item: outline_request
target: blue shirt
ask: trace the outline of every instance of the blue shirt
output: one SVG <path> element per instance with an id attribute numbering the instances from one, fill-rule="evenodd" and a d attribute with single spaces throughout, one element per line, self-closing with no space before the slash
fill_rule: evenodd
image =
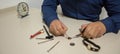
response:
<path id="1" fill-rule="evenodd" d="M 64 15 L 67 16 L 72 17 L 78 19 L 88 20 L 93 21 L 99 21 L 99 15 L 100 15 L 102 7 L 106 7 L 105 8 L 108 14 L 108 17 L 102 20 L 100 20 L 105 26 L 106 28 L 106 32 L 111 32 L 118 33 L 118 32 L 120 28 L 120 0 L 44 0 L 42 7 L 43 19 L 48 26 L 49 26 L 52 21 L 56 19 L 58 19 L 58 17 L 56 11 L 58 5 L 60 5 L 62 9 Z"/>

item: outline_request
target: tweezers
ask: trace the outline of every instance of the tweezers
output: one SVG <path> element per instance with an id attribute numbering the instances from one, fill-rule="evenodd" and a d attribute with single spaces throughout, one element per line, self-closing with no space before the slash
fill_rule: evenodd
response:
<path id="1" fill-rule="evenodd" d="M 85 29 L 84 28 L 82 32 L 80 29 L 79 29 L 81 33 L 81 34 L 76 35 L 76 37 L 82 37 L 84 39 L 82 41 L 84 45 L 85 45 L 87 49 L 91 51 L 97 52 L 102 48 L 100 46 L 91 41 L 87 38 L 82 35 L 84 32 L 86 28 Z"/>

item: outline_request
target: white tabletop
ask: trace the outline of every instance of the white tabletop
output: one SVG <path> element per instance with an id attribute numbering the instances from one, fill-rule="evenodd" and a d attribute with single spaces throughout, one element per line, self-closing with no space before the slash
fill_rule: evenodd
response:
<path id="1" fill-rule="evenodd" d="M 43 29 L 42 17 L 39 9 L 31 8 L 30 7 L 30 11 L 29 16 L 28 16 L 22 19 L 20 17 L 19 19 L 16 11 L 16 8 L 7 8 L 9 9 L 0 10 L 0 54 L 115 54 L 120 54 L 120 31 L 118 34 L 110 33 L 104 35 L 103 37 L 92 40 L 92 41 L 101 46 L 101 50 L 98 52 L 94 52 L 87 50 L 85 46 L 83 45 L 82 40 L 84 40 L 80 37 L 75 39 L 69 40 L 68 40 L 64 37 L 55 37 L 54 40 L 51 41 L 46 43 L 41 44 L 37 44 L 38 42 L 42 42 L 44 40 L 37 40 L 34 38 L 43 38 L 48 35 L 45 33 L 39 35 L 32 39 L 29 39 L 31 35 L 35 33 L 41 29 Z M 78 20 L 67 17 L 60 15 L 59 14 L 60 19 L 68 28 L 67 34 L 72 37 L 79 33 L 79 31 L 80 25 L 88 23 L 90 23 L 91 22 L 80 20 Z M 56 42 L 57 42 L 60 41 L 60 43 L 53 48 L 49 53 L 47 53 L 47 50 L 51 48 Z M 72 46 L 68 45 L 72 42 L 75 43 L 75 46 Z"/>

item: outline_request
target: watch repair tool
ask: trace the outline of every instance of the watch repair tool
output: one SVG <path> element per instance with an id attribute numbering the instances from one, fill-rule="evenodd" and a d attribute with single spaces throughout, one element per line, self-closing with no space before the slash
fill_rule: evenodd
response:
<path id="1" fill-rule="evenodd" d="M 78 34 L 77 37 L 81 36 L 83 39 L 82 41 L 84 45 L 85 45 L 87 49 L 91 51 L 97 52 L 102 48 L 100 46 L 91 41 L 87 38 L 81 35 L 84 33 L 84 32 L 86 28 L 85 29 L 84 28 L 82 32 L 80 29 L 81 34 Z"/>
<path id="2" fill-rule="evenodd" d="M 29 11 L 29 7 L 27 3 L 25 2 L 20 2 L 17 6 L 18 17 L 22 18 L 28 16 Z"/>
<path id="3" fill-rule="evenodd" d="M 69 40 L 73 39 L 67 35 L 67 34 L 64 34 L 65 38 Z"/>
<path id="4" fill-rule="evenodd" d="M 47 40 L 49 39 L 43 38 L 36 38 L 36 40 Z M 53 40 L 55 39 L 50 39 Z"/>
<path id="5" fill-rule="evenodd" d="M 83 41 L 82 39 L 83 44 L 85 45 L 87 49 L 91 51 L 98 52 L 100 50 L 100 46 L 96 44 L 88 39 L 84 39 Z"/>
<path id="6" fill-rule="evenodd" d="M 30 40 L 31 39 L 40 34 L 44 33 L 44 30 L 42 28 L 41 30 L 30 36 Z"/>
<path id="7" fill-rule="evenodd" d="M 46 51 L 49 52 L 61 41 L 59 41 L 48 50 Z"/>
<path id="8" fill-rule="evenodd" d="M 78 34 L 73 37 L 71 37 L 72 39 L 76 38 L 81 37 L 81 34 Z"/>
<path id="9" fill-rule="evenodd" d="M 47 35 L 46 38 L 47 39 L 51 39 L 55 38 L 51 35 L 49 33 L 44 25 L 43 26 L 45 30 Z"/>
<path id="10" fill-rule="evenodd" d="M 40 42 L 37 43 L 40 44 L 48 42 L 53 40 L 54 39 L 50 39 Z"/>
<path id="11" fill-rule="evenodd" d="M 49 39 L 43 38 L 36 38 L 36 40 L 47 40 Z"/>

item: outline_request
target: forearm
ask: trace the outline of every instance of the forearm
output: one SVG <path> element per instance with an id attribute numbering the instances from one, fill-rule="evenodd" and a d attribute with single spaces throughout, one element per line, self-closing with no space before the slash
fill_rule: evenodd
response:
<path id="1" fill-rule="evenodd" d="M 55 19 L 59 19 L 58 18 L 56 11 L 58 3 L 56 0 L 44 0 L 42 7 L 42 11 L 41 9 L 43 15 L 43 19 L 48 26 L 49 26 L 51 22 Z"/>
<path id="2" fill-rule="evenodd" d="M 117 14 L 110 17 L 106 17 L 108 18 L 101 20 L 105 26 L 106 28 L 106 33 L 110 32 L 117 33 L 118 33 L 118 32 L 120 29 L 120 14 Z"/>
<path id="3" fill-rule="evenodd" d="M 118 33 L 118 32 L 120 29 L 120 0 L 103 0 L 104 2 L 104 6 L 107 12 L 109 17 L 107 17 L 107 18 L 102 20 L 102 21 L 106 28 L 107 32 L 111 32 Z"/>

